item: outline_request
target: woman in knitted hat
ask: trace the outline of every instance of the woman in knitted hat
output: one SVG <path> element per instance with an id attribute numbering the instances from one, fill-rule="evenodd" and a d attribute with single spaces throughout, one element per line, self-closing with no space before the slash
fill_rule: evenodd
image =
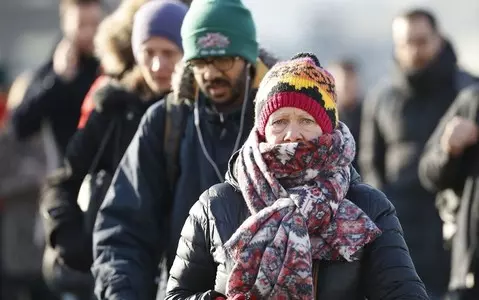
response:
<path id="1" fill-rule="evenodd" d="M 250 299 L 428 299 L 424 286 L 417 274 L 408 252 L 394 208 L 383 193 L 363 183 L 351 164 L 355 154 L 355 142 L 347 126 L 339 121 L 336 105 L 334 79 L 321 66 L 313 54 L 298 54 L 290 60 L 278 64 L 269 71 L 260 86 L 255 101 L 255 126 L 243 147 L 231 160 L 226 182 L 212 187 L 204 193 L 192 209 L 189 218 L 185 224 L 168 285 L 167 299 Z"/>

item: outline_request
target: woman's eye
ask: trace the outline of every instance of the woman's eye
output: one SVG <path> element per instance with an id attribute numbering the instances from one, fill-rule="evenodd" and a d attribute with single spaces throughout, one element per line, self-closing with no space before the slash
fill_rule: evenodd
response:
<path id="1" fill-rule="evenodd" d="M 278 119 L 280 120 L 276 120 L 271 123 L 274 125 L 283 125 L 287 124 L 287 120 L 285 119 Z"/>
<path id="2" fill-rule="evenodd" d="M 301 119 L 301 123 L 305 124 L 306 125 L 310 125 L 315 123 L 315 121 L 311 119 L 306 118 L 302 118 L 304 119 Z"/>

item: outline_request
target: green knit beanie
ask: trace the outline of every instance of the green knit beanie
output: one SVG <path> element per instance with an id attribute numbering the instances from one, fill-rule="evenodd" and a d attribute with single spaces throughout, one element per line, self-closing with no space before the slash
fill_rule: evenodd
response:
<path id="1" fill-rule="evenodd" d="M 215 56 L 239 56 L 243 58 L 254 65 L 258 56 L 259 49 L 256 39 L 256 28 L 250 12 L 243 4 L 240 0 L 193 0 L 191 5 L 184 19 L 181 30 L 182 41 L 184 52 L 184 60 L 186 61 L 199 58 Z"/>

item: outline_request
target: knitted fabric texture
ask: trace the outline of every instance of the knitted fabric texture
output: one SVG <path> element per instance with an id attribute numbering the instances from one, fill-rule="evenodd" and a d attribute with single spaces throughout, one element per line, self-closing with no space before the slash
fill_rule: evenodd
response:
<path id="1" fill-rule="evenodd" d="M 244 5 L 241 0 L 194 0 L 191 4 L 190 8 L 185 18 L 181 29 L 181 33 L 183 41 L 184 55 L 183 59 L 187 61 L 200 58 L 220 56 L 238 56 L 243 58 L 248 62 L 255 66 L 259 53 L 259 48 L 256 36 L 256 28 L 251 13 Z"/>
<path id="2" fill-rule="evenodd" d="M 357 251 L 377 238 L 381 232 L 374 222 L 357 206 L 345 198 L 350 184 L 350 166 L 355 154 L 355 141 L 346 125 L 340 122 L 338 128 L 331 134 L 322 135 L 319 139 L 308 142 L 288 143 L 275 145 L 262 142 L 254 129 L 240 152 L 235 165 L 235 171 L 240 189 L 251 214 L 225 244 L 225 250 L 235 262 L 228 281 L 227 296 L 231 298 L 239 294 L 260 299 L 314 299 L 313 276 L 312 272 L 313 260 L 338 260 L 351 261 L 358 260 Z"/>
<path id="3" fill-rule="evenodd" d="M 331 133 L 337 127 L 338 121 L 338 112 L 336 104 L 335 84 L 333 76 L 322 67 L 314 54 L 306 53 L 300 53 L 288 61 L 278 63 L 266 74 L 261 83 L 255 99 L 256 126 L 260 135 L 264 137 L 266 125 L 271 114 L 277 110 L 284 107 L 293 107 L 301 109 L 313 116 L 324 133 Z"/>
<path id="4" fill-rule="evenodd" d="M 152 0 L 142 5 L 136 13 L 134 19 L 131 41 L 132 50 L 136 60 L 138 60 L 138 54 L 142 44 L 152 37 L 163 37 L 176 44 L 182 50 L 182 41 L 180 32 L 182 23 L 188 9 L 186 5 L 179 1 L 175 0 Z"/>

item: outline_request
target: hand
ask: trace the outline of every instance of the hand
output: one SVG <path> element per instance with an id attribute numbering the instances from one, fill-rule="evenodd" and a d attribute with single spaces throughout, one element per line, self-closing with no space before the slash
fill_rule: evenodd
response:
<path id="1" fill-rule="evenodd" d="M 83 232 L 81 226 L 66 225 L 59 229 L 55 236 L 55 250 L 58 251 L 59 257 L 64 264 L 73 269 L 81 271 L 88 272 L 92 263 L 92 244 L 88 237 Z"/>
<path id="2" fill-rule="evenodd" d="M 468 147 L 477 143 L 479 139 L 479 129 L 475 122 L 461 117 L 455 117 L 449 121 L 446 126 L 443 134 L 441 138 L 441 145 L 444 151 L 448 153 L 454 157 L 462 154 L 464 150 Z"/>
<path id="3" fill-rule="evenodd" d="M 53 58 L 53 68 L 55 73 L 65 81 L 69 82 L 74 79 L 77 73 L 78 61 L 78 53 L 73 43 L 67 40 L 63 39 L 56 48 Z"/>

